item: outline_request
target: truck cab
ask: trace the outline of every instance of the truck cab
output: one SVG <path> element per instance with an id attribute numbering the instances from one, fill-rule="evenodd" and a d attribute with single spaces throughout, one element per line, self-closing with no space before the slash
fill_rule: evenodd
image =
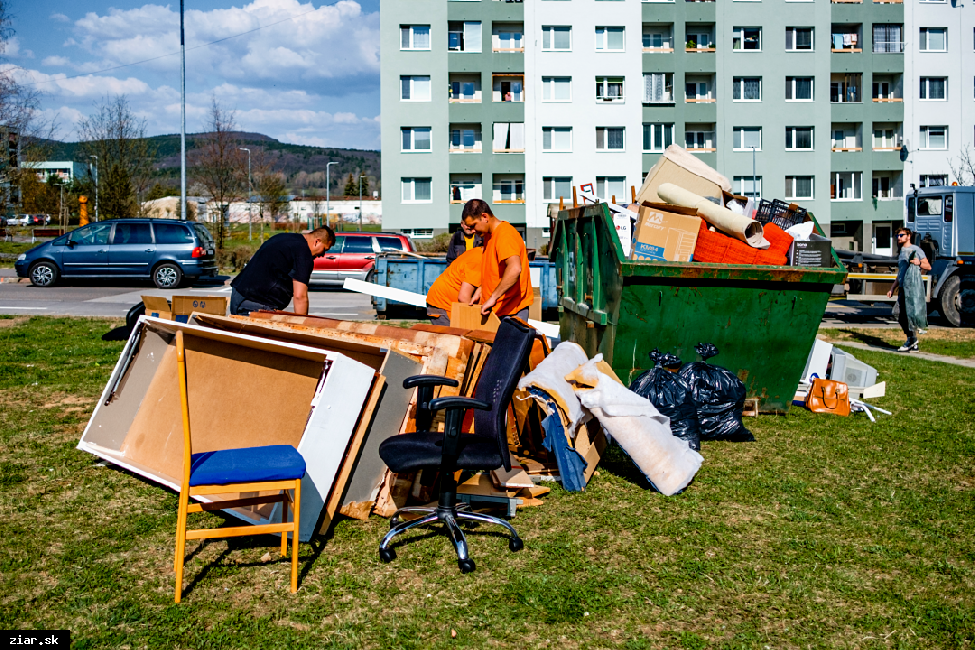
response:
<path id="1" fill-rule="evenodd" d="M 932 291 L 932 305 L 952 326 L 975 326 L 975 186 L 935 186 L 916 188 L 906 196 L 907 212 L 907 225 L 915 234 L 914 243 L 922 248 L 929 259 L 936 284 Z"/>

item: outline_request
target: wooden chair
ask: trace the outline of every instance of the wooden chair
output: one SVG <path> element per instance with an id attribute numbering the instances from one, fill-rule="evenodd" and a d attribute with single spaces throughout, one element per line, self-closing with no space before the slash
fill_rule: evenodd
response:
<path id="1" fill-rule="evenodd" d="M 192 453 L 184 340 L 182 330 L 176 334 L 177 363 L 183 426 L 183 473 L 179 498 L 176 538 L 175 569 L 176 576 L 175 603 L 181 600 L 186 539 L 222 538 L 275 533 L 281 533 L 281 556 L 287 556 L 288 531 L 292 533 L 291 592 L 297 592 L 298 546 L 301 480 L 305 473 L 305 461 L 292 445 L 274 445 L 196 453 Z M 282 523 L 223 528 L 187 530 L 187 514 L 275 502 L 282 502 Z M 202 503 L 189 503 L 190 496 L 247 492 L 279 491 L 279 494 Z M 292 504 L 293 522 L 287 521 L 288 503 Z M 294 490 L 294 498 L 289 494 L 288 490 Z"/>

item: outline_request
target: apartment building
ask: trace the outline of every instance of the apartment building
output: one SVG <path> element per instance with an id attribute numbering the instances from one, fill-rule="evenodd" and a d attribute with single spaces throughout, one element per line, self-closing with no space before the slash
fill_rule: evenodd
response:
<path id="1" fill-rule="evenodd" d="M 904 2 L 793 0 L 648 1 L 644 0 L 393 0 L 383 3 L 381 18 L 382 60 L 383 176 L 387 189 L 383 204 L 384 225 L 422 237 L 457 227 L 462 204 L 470 197 L 483 197 L 535 247 L 547 238 L 550 206 L 571 195 L 571 187 L 591 182 L 599 196 L 625 201 L 668 144 L 681 144 L 731 179 L 736 193 L 791 200 L 812 211 L 841 247 L 882 253 L 891 251 L 893 229 L 903 220 L 903 192 L 924 173 L 927 182 L 945 174 L 943 142 L 960 144 L 974 136 L 970 108 L 945 111 L 953 97 L 974 99 L 975 81 L 960 76 L 975 48 L 973 26 L 961 26 L 954 3 Z M 924 50 L 911 55 L 918 34 L 927 38 Z M 906 173 L 900 147 L 909 147 Z"/>

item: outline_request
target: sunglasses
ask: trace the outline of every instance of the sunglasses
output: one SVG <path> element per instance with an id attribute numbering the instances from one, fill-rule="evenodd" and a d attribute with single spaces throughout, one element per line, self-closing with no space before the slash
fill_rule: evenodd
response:
<path id="1" fill-rule="evenodd" d="M 907 234 L 903 233 L 899 233 L 898 235 L 897 233 L 897 238 L 905 237 L 909 236 Z"/>

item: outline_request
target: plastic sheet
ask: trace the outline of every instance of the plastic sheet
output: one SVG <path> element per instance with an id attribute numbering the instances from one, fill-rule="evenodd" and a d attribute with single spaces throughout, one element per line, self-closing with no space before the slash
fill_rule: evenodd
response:
<path id="1" fill-rule="evenodd" d="M 913 264 L 909 264 L 904 276 L 904 285 L 901 290 L 904 294 L 904 302 L 907 320 L 911 330 L 915 333 L 928 328 L 924 281 L 919 267 Z"/>
<path id="2" fill-rule="evenodd" d="M 679 369 L 682 362 L 677 356 L 669 353 L 661 353 L 656 347 L 649 355 L 655 366 L 641 375 L 630 384 L 630 390 L 647 399 L 656 407 L 661 414 L 670 418 L 671 431 L 673 435 L 687 442 L 690 448 L 696 451 L 700 451 L 700 437 L 696 406 L 693 401 L 689 387 L 679 374 L 670 369 Z"/>
<path id="3" fill-rule="evenodd" d="M 741 421 L 746 393 L 746 389 L 741 380 L 725 368 L 707 363 L 708 359 L 719 353 L 715 345 L 708 343 L 701 343 L 694 347 L 704 361 L 687 363 L 681 369 L 679 374 L 689 387 L 697 412 L 701 440 L 753 441 L 754 437 Z"/>

